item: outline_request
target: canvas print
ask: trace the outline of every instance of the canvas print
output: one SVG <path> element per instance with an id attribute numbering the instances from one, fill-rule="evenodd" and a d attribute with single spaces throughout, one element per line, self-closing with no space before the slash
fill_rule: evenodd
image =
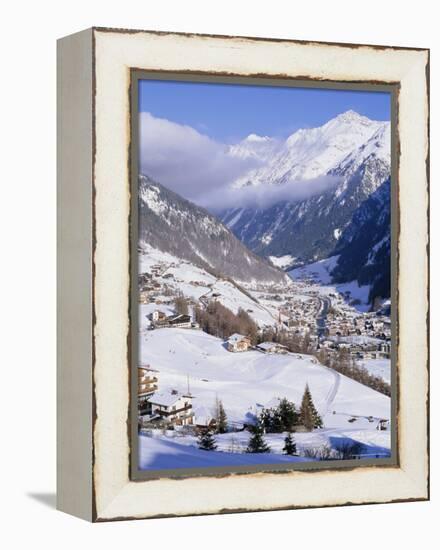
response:
<path id="1" fill-rule="evenodd" d="M 138 363 L 137 368 L 138 466 L 142 471 L 270 465 L 324 464 L 356 460 L 362 463 L 391 457 L 392 442 L 391 287 L 391 107 L 391 93 L 373 91 L 141 79 L 138 91 Z"/>

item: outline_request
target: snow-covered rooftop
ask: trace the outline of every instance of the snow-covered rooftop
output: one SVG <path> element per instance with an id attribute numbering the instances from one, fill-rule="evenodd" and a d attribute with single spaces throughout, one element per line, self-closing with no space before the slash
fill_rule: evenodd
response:
<path id="1" fill-rule="evenodd" d="M 171 406 L 177 402 L 182 397 L 182 394 L 177 393 L 165 392 L 160 393 L 154 393 L 150 400 L 151 404 L 159 405 L 167 407 Z"/>
<path id="2" fill-rule="evenodd" d="M 234 333 L 229 337 L 228 342 L 232 344 L 237 343 L 246 338 L 248 338 L 247 337 L 238 333 Z"/>
<path id="3" fill-rule="evenodd" d="M 203 406 L 199 406 L 194 409 L 195 420 L 196 424 L 200 425 L 204 425 L 208 426 L 209 424 L 213 419 L 213 415 L 207 407 Z"/>
<path id="4" fill-rule="evenodd" d="M 279 347 L 280 348 L 284 348 L 286 347 L 281 345 L 281 344 L 274 342 L 264 342 L 260 344 L 259 343 L 257 347 L 264 350 L 268 350 Z"/>

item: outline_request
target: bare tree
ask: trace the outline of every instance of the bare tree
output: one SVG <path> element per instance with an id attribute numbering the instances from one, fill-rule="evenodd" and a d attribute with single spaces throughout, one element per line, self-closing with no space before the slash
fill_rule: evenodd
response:
<path id="1" fill-rule="evenodd" d="M 174 302 L 176 313 L 180 315 L 187 315 L 188 313 L 188 304 L 187 300 L 182 293 L 179 293 L 176 297 Z"/>
<path id="2" fill-rule="evenodd" d="M 334 452 L 328 444 L 326 444 L 319 447 L 306 448 L 303 452 L 305 457 L 317 460 L 330 460 L 334 459 Z"/>

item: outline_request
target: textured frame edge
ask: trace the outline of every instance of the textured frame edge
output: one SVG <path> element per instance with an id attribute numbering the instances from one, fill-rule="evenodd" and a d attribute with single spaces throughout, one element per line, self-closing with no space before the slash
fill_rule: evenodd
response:
<path id="1" fill-rule="evenodd" d="M 59 40 L 57 46 L 57 291 L 57 509 L 88 520 L 93 520 L 92 444 L 92 380 L 93 358 L 92 325 L 93 296 L 92 291 L 92 267 L 93 245 L 92 240 L 93 122 L 92 89 L 93 71 L 93 29 L 88 29 Z"/>
<path id="2" fill-rule="evenodd" d="M 97 499 L 100 495 L 103 480 L 99 470 L 99 464 L 96 463 L 96 450 L 95 446 L 96 442 L 96 435 L 100 432 L 96 432 L 97 412 L 93 402 L 95 394 L 93 383 L 97 390 L 103 381 L 98 378 L 91 379 L 91 372 L 81 380 L 84 384 L 82 389 L 91 392 L 87 399 L 90 399 L 90 408 L 87 407 L 87 418 L 91 420 L 88 428 L 95 430 L 95 435 L 92 442 L 88 440 L 82 449 L 83 455 L 87 456 L 86 463 L 89 459 L 90 470 L 85 477 L 88 481 L 84 485 L 86 492 L 83 496 L 84 509 L 80 507 L 76 509 L 71 506 L 67 506 L 59 501 L 58 507 L 65 511 L 93 521 L 104 521 L 124 519 L 135 519 L 159 517 L 173 517 L 183 515 L 193 515 L 258 511 L 263 510 L 307 508 L 350 505 L 372 503 L 395 502 L 403 502 L 429 499 L 429 415 L 427 419 L 428 436 L 427 441 L 426 458 L 428 462 L 427 469 L 426 490 L 422 490 L 421 493 L 413 497 L 384 500 L 378 499 L 377 501 L 373 499 L 356 502 L 349 501 L 339 502 L 331 502 L 322 504 L 312 505 L 306 504 L 275 507 L 274 506 L 264 507 L 241 508 L 208 510 L 199 512 L 196 510 L 191 511 L 173 512 L 169 514 L 160 513 L 155 515 L 150 513 L 146 515 L 139 513 L 133 514 L 129 512 L 126 514 L 115 513 L 113 505 L 101 507 L 102 505 L 97 506 Z M 146 31 L 121 31 L 109 29 L 93 29 L 79 34 L 87 33 L 92 35 L 92 44 L 90 48 L 92 58 L 91 63 L 93 67 L 92 85 L 88 91 L 90 95 L 85 102 L 87 105 L 93 104 L 90 120 L 93 121 L 90 133 L 87 133 L 87 138 L 94 142 L 91 148 L 91 155 L 94 159 L 96 152 L 96 140 L 95 133 L 96 113 L 95 109 L 96 77 L 95 39 L 97 34 L 105 33 L 110 34 L 132 34 L 136 33 L 147 34 L 154 34 L 158 36 L 175 37 L 183 36 L 200 37 L 204 35 L 177 35 L 174 33 L 149 33 Z M 93 194 L 93 209 L 89 218 L 90 240 L 87 244 L 91 246 L 90 250 L 96 246 L 95 222 L 95 198 L 94 185 L 96 182 L 93 175 L 89 180 L 90 186 L 85 192 Z M 429 117 L 429 52 L 425 50 L 398 48 L 398 50 L 402 50 L 410 52 L 421 52 L 428 53 L 426 65 L 426 98 L 428 111 L 426 115 L 426 128 L 428 131 Z M 125 488 L 120 486 L 116 492 L 113 491 L 113 501 L 124 502 L 126 498 L 125 494 Z M 95 279 L 95 271 L 92 260 L 90 264 L 85 262 L 84 267 L 85 271 L 90 277 L 90 281 Z M 429 148 L 426 151 L 426 163 L 428 202 L 429 200 Z M 96 327 L 96 322 L 95 311 L 96 303 L 93 302 L 92 307 L 93 311 L 90 316 L 91 323 L 93 322 L 92 332 L 95 333 Z M 78 402 L 74 398 L 69 398 L 69 403 L 61 404 L 61 407 L 77 406 Z M 429 234 L 426 236 L 427 246 L 425 258 L 428 262 L 429 250 Z M 90 353 L 90 361 L 96 361 L 94 345 Z M 340 45 L 334 44 L 330 47 L 339 47 L 350 48 L 352 45 L 342 44 Z M 242 39 L 247 43 L 260 40 L 246 37 Z M 62 366 L 60 368 L 60 355 L 59 353 L 58 368 L 60 373 L 66 372 Z M 279 41 L 288 44 L 305 43 L 297 41 Z M 368 48 L 368 46 L 354 45 L 352 47 L 357 49 Z M 92 474 L 91 470 L 93 462 L 93 475 L 92 488 L 88 483 L 91 479 Z M 230 39 L 230 37 L 203 37 L 215 40 L 218 38 Z M 429 408 L 429 376 L 428 383 L 427 405 Z M 63 175 L 59 172 L 58 177 L 59 183 L 63 179 Z M 58 405 L 60 408 L 60 386 L 58 392 Z M 276 42 L 269 39 L 261 39 L 266 43 Z M 427 311 L 427 316 L 429 316 L 429 296 L 428 294 Z M 308 45 L 319 46 L 321 43 L 311 42 Z M 60 292 L 63 293 L 65 288 L 59 283 Z M 178 481 L 178 488 L 181 488 L 182 481 Z M 63 466 L 59 470 L 63 478 Z M 88 501 L 89 494 L 92 493 L 90 503 Z M 89 443 L 93 445 L 93 457 L 92 450 L 89 446 Z M 97 222 L 99 225 L 99 213 L 97 213 Z M 71 39 L 72 37 L 62 40 L 62 42 Z M 154 488 L 152 497 L 157 491 Z M 373 49 L 382 47 L 371 46 Z M 59 153 L 59 158 L 62 158 L 62 153 Z M 58 243 L 63 243 L 62 237 Z M 92 172 L 93 167 L 88 165 Z M 426 318 L 429 326 L 429 317 Z M 86 155 L 85 158 L 88 159 L 91 157 Z M 59 422 L 59 427 L 64 424 Z M 59 261 L 62 261 L 62 253 Z M 427 358 L 429 367 L 429 355 Z M 127 505 L 127 510 L 131 507 Z M 361 471 L 358 467 L 357 472 Z M 83 211 L 87 211 L 86 207 Z"/>

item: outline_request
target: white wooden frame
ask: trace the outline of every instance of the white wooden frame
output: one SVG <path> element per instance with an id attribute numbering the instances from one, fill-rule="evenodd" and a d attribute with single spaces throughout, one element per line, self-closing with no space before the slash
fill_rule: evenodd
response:
<path id="1" fill-rule="evenodd" d="M 58 444 L 58 508 L 91 521 L 259 510 L 428 499 L 429 493 L 428 418 L 428 229 L 428 84 L 429 52 L 425 50 L 364 46 L 100 29 L 87 30 L 58 41 L 59 149 L 59 229 L 58 252 L 59 261 Z M 182 72 L 298 78 L 338 81 L 399 83 L 399 137 L 399 268 L 398 275 L 399 307 L 398 348 L 399 381 L 398 442 L 399 465 L 394 467 L 361 467 L 350 470 L 293 471 L 281 474 L 258 473 L 220 477 L 131 481 L 129 475 L 129 351 L 129 230 L 130 208 L 129 149 L 130 138 L 129 93 L 130 68 Z"/>

